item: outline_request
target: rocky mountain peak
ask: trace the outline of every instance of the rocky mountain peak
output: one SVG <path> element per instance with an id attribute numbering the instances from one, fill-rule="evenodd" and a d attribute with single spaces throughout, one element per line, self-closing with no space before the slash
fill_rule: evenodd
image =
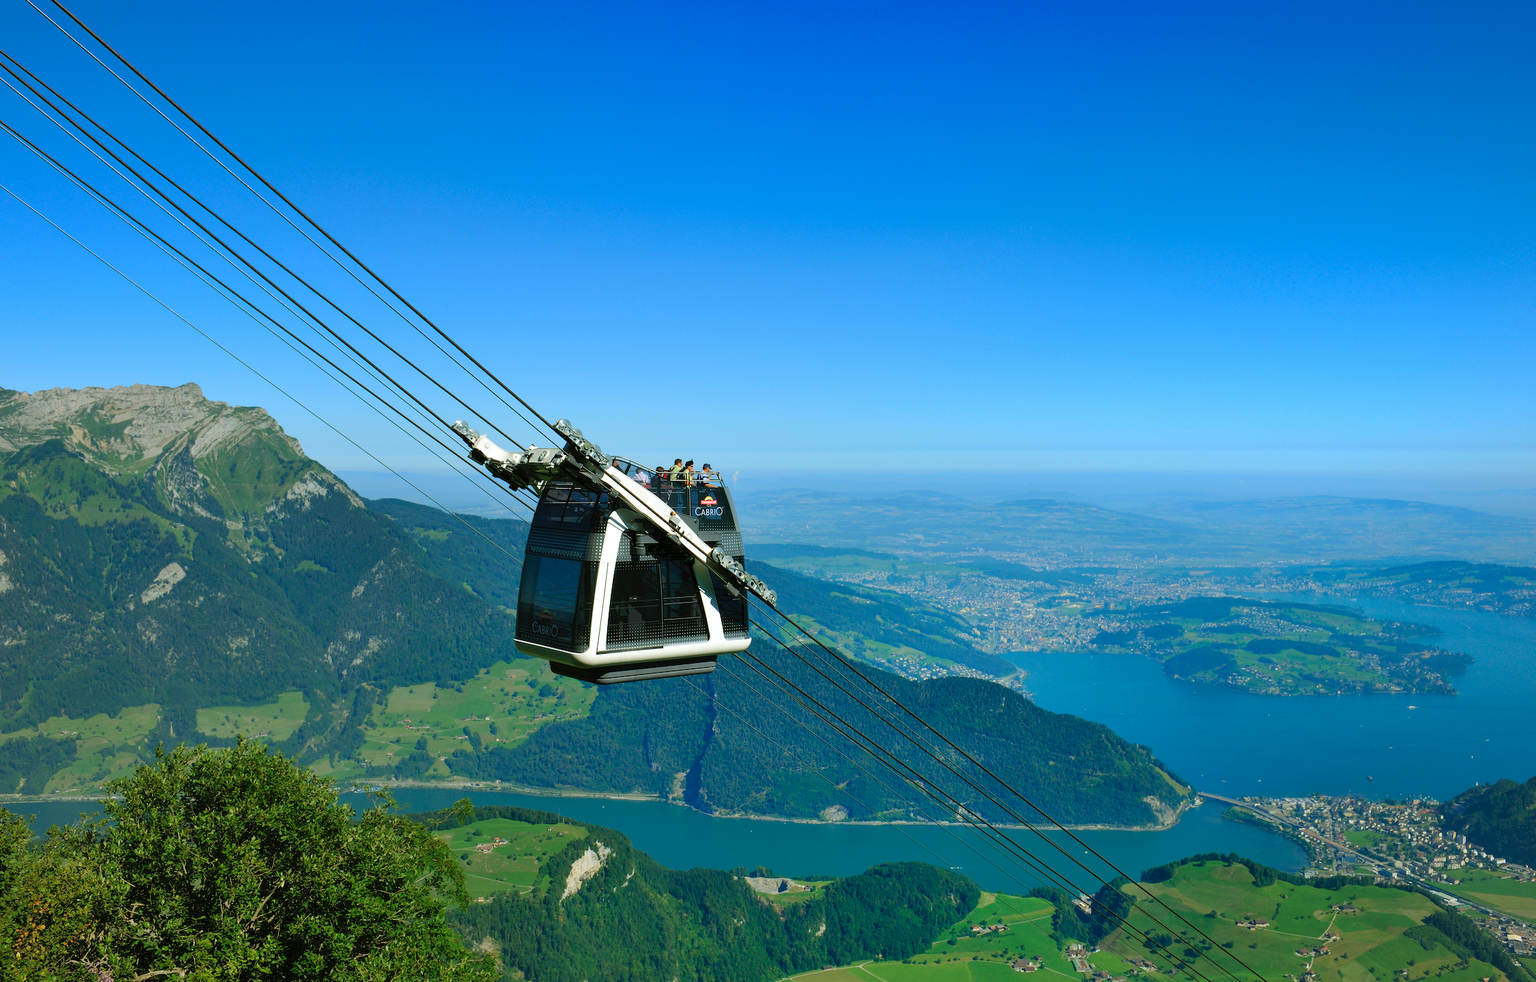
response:
<path id="1" fill-rule="evenodd" d="M 260 407 L 238 407 L 206 398 L 199 385 L 191 383 L 173 387 L 140 384 L 112 387 L 58 388 L 29 393 L 0 390 L 0 453 L 6 454 L 55 439 L 107 470 L 144 470 L 167 450 L 186 445 L 195 459 L 208 457 L 259 432 L 285 444 L 292 457 L 303 458 L 302 448 Z"/>
<path id="2" fill-rule="evenodd" d="M 264 531 L 268 515 L 297 489 L 338 490 L 358 508 L 363 504 L 340 480 L 305 455 L 301 446 L 263 409 L 208 399 L 197 384 L 172 387 L 139 384 L 115 387 L 57 388 L 30 393 L 0 389 L 0 462 L 11 457 L 23 478 L 25 455 L 57 453 L 54 445 L 120 482 L 145 484 L 170 511 L 181 516 L 195 515 L 223 522 L 235 547 L 257 559 L 266 551 Z"/>

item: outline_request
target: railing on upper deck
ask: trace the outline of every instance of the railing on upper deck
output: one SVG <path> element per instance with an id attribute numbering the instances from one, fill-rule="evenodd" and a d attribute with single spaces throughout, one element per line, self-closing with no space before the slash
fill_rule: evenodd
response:
<path id="1" fill-rule="evenodd" d="M 722 491 L 723 483 L 718 472 L 712 471 L 708 474 L 694 472 L 691 482 L 683 478 L 672 480 L 667 469 L 646 467 L 633 461 L 614 457 L 613 466 L 641 486 L 655 494 L 680 515 L 708 524 L 725 524 L 734 527 L 734 517 Z"/>

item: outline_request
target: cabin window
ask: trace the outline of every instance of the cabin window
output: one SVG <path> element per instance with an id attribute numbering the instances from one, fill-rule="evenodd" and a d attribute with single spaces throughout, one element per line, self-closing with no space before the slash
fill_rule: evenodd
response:
<path id="1" fill-rule="evenodd" d="M 567 486 L 554 485 L 546 489 L 541 497 L 533 519 L 533 525 L 586 529 L 591 528 L 595 517 L 607 502 L 607 495 Z"/>
<path id="2" fill-rule="evenodd" d="M 708 640 L 708 628 L 703 612 L 693 565 L 690 560 L 653 560 L 619 561 L 615 565 L 605 649 L 616 650 L 658 646 L 662 644 Z"/>
<path id="3" fill-rule="evenodd" d="M 589 645 L 596 563 L 528 554 L 522 574 L 517 619 L 517 638 L 568 651 L 584 651 Z"/>

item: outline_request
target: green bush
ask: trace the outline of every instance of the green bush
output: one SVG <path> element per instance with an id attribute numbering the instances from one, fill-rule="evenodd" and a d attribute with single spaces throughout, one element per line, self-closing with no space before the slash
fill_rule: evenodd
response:
<path id="1" fill-rule="evenodd" d="M 242 742 L 231 748 L 179 747 L 127 778 L 110 783 L 102 819 L 50 830 L 43 844 L 33 847 L 25 821 L 0 809 L 0 944 L 11 956 L 0 959 L 0 981 L 175 977 L 202 982 L 263 979 L 354 980 L 393 978 L 489 982 L 498 974 L 487 957 L 471 957 L 443 917 L 451 900 L 467 901 L 462 874 L 444 844 L 421 826 L 389 813 L 386 802 L 359 815 L 339 803 L 332 785 L 255 743 Z"/>

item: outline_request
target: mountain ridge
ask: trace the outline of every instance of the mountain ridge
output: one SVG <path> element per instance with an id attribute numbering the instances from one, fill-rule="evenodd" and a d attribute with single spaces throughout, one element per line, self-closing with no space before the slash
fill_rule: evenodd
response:
<path id="1" fill-rule="evenodd" d="M 863 773 L 877 762 L 849 763 L 806 736 L 788 701 L 740 683 L 749 663 L 730 660 L 701 693 L 684 682 L 605 687 L 578 720 L 542 716 L 526 743 L 510 749 L 488 721 L 457 745 L 443 732 L 438 756 L 411 753 L 397 741 L 364 759 L 377 733 L 420 711 L 390 712 L 391 694 L 429 683 L 458 689 L 515 652 L 512 643 L 517 574 L 502 550 L 516 554 L 527 528 L 520 522 L 466 517 L 490 542 L 465 532 L 456 517 L 400 501 L 367 502 L 301 449 L 266 412 L 214 402 L 188 384 L 172 389 L 143 386 L 0 394 L 0 432 L 11 449 L 0 467 L 0 774 L 0 792 L 35 791 L 49 769 L 87 744 L 107 776 L 160 743 L 199 739 L 198 710 L 220 705 L 231 736 L 239 706 L 264 705 L 296 691 L 305 708 L 272 745 L 311 766 L 372 781 L 426 773 L 516 779 L 528 785 L 677 795 L 709 812 L 789 817 L 907 813 L 914 804 Z M 1043 711 L 1015 693 L 976 678 L 917 685 L 881 672 L 881 685 L 902 693 L 1020 790 L 1073 822 L 1147 826 L 1188 799 L 1190 789 L 1104 726 Z M 953 615 L 910 605 L 843 602 L 829 586 L 816 612 L 837 624 L 874 611 L 902 621 L 900 634 L 963 661 L 995 661 L 956 634 Z M 764 636 L 753 650 L 759 659 L 872 732 L 882 725 Z M 109 723 L 131 707 L 154 728 L 129 748 Z M 803 593 L 824 587 L 789 572 L 763 570 Z M 88 740 L 74 722 L 101 715 Z M 851 782 L 865 804 L 849 803 L 839 786 Z M 754 726 L 791 752 L 765 747 Z"/>

